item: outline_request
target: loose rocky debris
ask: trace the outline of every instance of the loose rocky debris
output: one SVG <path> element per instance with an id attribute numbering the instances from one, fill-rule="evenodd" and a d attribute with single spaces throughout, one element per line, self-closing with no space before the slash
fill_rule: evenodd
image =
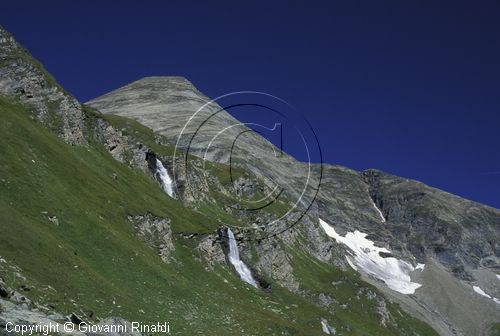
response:
<path id="1" fill-rule="evenodd" d="M 65 318 L 61 315 L 54 312 L 46 314 L 39 309 L 31 309 L 24 305 L 19 305 L 0 298 L 0 336 L 14 335 L 14 333 L 8 333 L 6 330 L 7 323 L 9 322 L 15 325 L 26 325 L 33 326 L 38 325 L 49 326 L 47 325 L 58 326 L 59 331 L 64 331 L 64 323 L 70 322 L 75 325 L 75 332 L 60 332 L 59 335 L 84 336 L 142 336 L 137 332 L 132 332 L 131 323 L 123 318 L 117 317 L 110 317 L 103 320 L 97 324 L 95 329 L 99 331 L 99 326 L 128 326 L 122 330 L 127 330 L 127 332 L 106 333 L 96 332 L 79 332 L 77 326 L 81 324 L 89 325 L 73 312 Z"/>

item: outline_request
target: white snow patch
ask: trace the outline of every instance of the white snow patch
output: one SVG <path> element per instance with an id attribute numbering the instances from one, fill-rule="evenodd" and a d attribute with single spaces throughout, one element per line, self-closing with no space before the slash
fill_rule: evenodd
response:
<path id="1" fill-rule="evenodd" d="M 363 233 L 359 231 L 349 232 L 343 237 L 336 233 L 333 227 L 321 219 L 319 219 L 320 224 L 327 235 L 335 239 L 336 241 L 345 245 L 353 252 L 354 264 L 359 267 L 365 272 L 385 282 L 388 287 L 403 294 L 413 294 L 417 288 L 423 286 L 418 283 L 412 282 L 409 274 L 416 269 L 411 264 L 393 257 L 389 257 L 385 258 L 380 256 L 380 252 L 391 253 L 388 249 L 375 246 L 373 242 L 366 238 L 367 234 Z"/>
<path id="2" fill-rule="evenodd" d="M 173 189 L 173 181 L 169 174 L 167 170 L 163 165 L 161 161 L 157 158 L 156 161 L 156 166 L 157 170 L 156 173 L 159 179 L 160 179 L 160 183 L 163 189 L 170 197 L 175 198 L 175 193 Z"/>
<path id="3" fill-rule="evenodd" d="M 257 284 L 252 275 L 250 270 L 244 262 L 240 259 L 239 252 L 236 240 L 233 232 L 229 228 L 227 229 L 229 244 L 229 260 L 242 280 L 255 287 L 257 287 Z"/>
<path id="4" fill-rule="evenodd" d="M 481 295 L 490 299 L 491 299 L 491 296 L 485 293 L 481 288 L 477 286 L 473 286 L 473 290 L 480 295 Z"/>
<path id="5" fill-rule="evenodd" d="M 496 276 L 500 281 L 500 275 L 496 274 Z"/>
<path id="6" fill-rule="evenodd" d="M 498 298 L 494 297 L 491 296 L 486 293 L 478 286 L 472 286 L 473 290 L 478 294 L 489 299 L 493 300 L 496 304 L 500 304 L 500 300 Z"/>
<path id="7" fill-rule="evenodd" d="M 386 221 L 386 220 L 382 212 L 376 205 L 372 200 L 372 204 L 375 209 L 378 213 L 381 219 L 382 223 L 385 223 Z"/>

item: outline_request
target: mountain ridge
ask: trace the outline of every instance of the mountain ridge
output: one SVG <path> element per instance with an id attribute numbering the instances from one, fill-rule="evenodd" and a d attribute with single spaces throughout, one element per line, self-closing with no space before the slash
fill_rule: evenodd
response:
<path id="1" fill-rule="evenodd" d="M 18 140 L 2 149 L 3 157 L 10 158 L 13 164 L 0 166 L 0 176 L 6 176 L 0 205 L 10 220 L 2 223 L 10 230 L 20 227 L 42 233 L 47 237 L 60 237 L 68 252 L 61 255 L 65 262 L 58 265 L 69 274 L 76 269 L 109 282 L 117 282 L 119 288 L 108 287 L 115 298 L 99 291 L 91 281 L 75 287 L 81 280 L 73 275 L 68 275 L 72 282 L 63 282 L 49 268 L 51 282 L 15 251 L 29 248 L 30 240 L 13 243 L 11 235 L 4 236 L 0 248 L 0 256 L 7 256 L 1 274 L 10 274 L 9 267 L 21 267 L 29 272 L 33 290 L 19 293 L 28 281 L 0 282 L 8 301 L 24 296 L 29 308 L 47 309 L 46 304 L 57 298 L 61 309 L 67 313 L 75 308 L 82 317 L 90 306 L 102 318 L 108 307 L 127 318 L 138 318 L 138 309 L 146 309 L 153 319 L 158 313 L 132 302 L 138 300 L 168 315 L 168 309 L 197 318 L 187 319 L 173 315 L 178 334 L 206 332 L 207 322 L 216 334 L 322 334 L 323 319 L 340 334 L 372 335 L 381 334 L 403 335 L 407 334 L 434 335 L 432 331 L 399 310 L 397 302 L 408 312 L 429 324 L 442 335 L 494 335 L 498 329 L 497 308 L 491 301 L 474 293 L 467 279 L 456 278 L 457 273 L 472 276 L 482 288 L 497 295 L 494 270 L 498 270 L 498 212 L 479 205 L 469 214 L 461 215 L 463 205 L 429 187 L 374 171 L 359 173 L 344 167 L 326 166 L 319 197 L 299 223 L 276 237 L 266 238 L 275 228 L 234 230 L 242 258 L 258 279 L 261 290 L 249 291 L 231 271 L 227 258 L 227 237 L 223 228 L 231 223 L 240 223 L 244 227 L 257 223 L 266 223 L 282 214 L 291 203 L 288 197 L 256 215 L 241 210 L 243 195 L 253 201 L 269 188 L 262 179 L 269 170 L 256 167 L 247 170 L 249 163 L 242 159 L 235 181 L 229 181 L 223 156 L 215 149 L 206 167 L 195 157 L 184 163 L 175 161 L 173 147 L 180 123 L 170 123 L 163 134 L 116 115 L 109 115 L 79 104 L 69 113 L 64 104 L 47 104 L 66 93 L 56 93 L 42 71 L 23 64 L 30 61 L 23 55 L 20 68 L 0 42 L 1 67 L 0 95 L 14 98 L 14 104 L 2 101 L 0 116 L 11 126 L 2 131 Z M 390 290 L 377 279 L 361 272 L 361 279 L 348 264 L 344 247 L 328 238 L 317 223 L 318 218 L 327 219 L 341 235 L 357 229 L 366 232 L 378 244 L 389 247 L 396 256 L 412 262 L 415 255 L 427 264 L 427 269 L 411 275 L 424 281 L 423 288 L 432 289 L 432 282 L 425 282 L 424 276 L 455 287 L 445 295 L 465 297 L 479 310 L 469 316 L 454 304 L 438 302 L 444 297 L 439 293 L 406 296 Z M 455 220 L 471 221 L 473 230 L 461 227 L 460 235 L 490 239 L 491 251 L 473 246 L 473 253 L 460 249 L 464 255 L 449 264 L 465 267 L 452 273 L 438 259 L 433 272 L 434 255 L 418 255 L 419 247 L 405 236 L 414 228 L 421 228 L 433 233 L 431 225 L 438 224 L 432 247 L 440 247 L 447 261 L 450 246 L 443 245 L 456 233 L 447 231 Z M 137 270 L 136 280 L 150 282 L 148 277 L 141 278 L 139 274 L 149 274 L 161 279 L 178 279 L 178 287 L 152 282 L 151 288 L 124 281 L 133 274 L 109 275 L 104 268 L 113 265 L 107 260 L 94 261 L 76 234 L 69 240 L 61 238 L 66 231 L 79 233 L 82 228 L 98 231 L 104 238 L 118 236 L 142 253 L 138 256 L 114 238 L 110 242 L 126 255 L 141 260 L 136 263 L 110 252 L 101 255 L 114 258 L 113 262 Z M 178 184 L 180 200 L 176 201 L 163 194 L 155 175 L 155 159 L 159 159 Z M 41 284 L 54 286 L 56 292 L 81 291 L 102 303 L 93 303 L 78 296 L 73 303 L 55 294 L 38 294 Z M 50 194 L 40 189 L 47 201 L 30 192 L 26 182 L 52 190 L 46 182 L 52 180 L 65 187 Z M 57 207 L 52 197 L 80 201 L 86 212 L 79 212 L 66 205 Z M 42 85 L 31 94 L 29 81 L 12 82 L 19 77 L 37 79 Z M 277 229 L 286 228 L 296 211 L 275 222 Z M 41 111 L 63 118 L 62 123 L 51 122 L 39 117 Z M 65 191 L 69 185 L 87 194 L 88 201 Z M 59 170 L 58 163 L 76 170 L 76 180 Z M 126 101 L 109 103 L 109 108 L 133 110 Z M 286 185 L 296 187 L 293 178 L 301 179 L 303 173 L 291 171 Z M 99 236 L 89 235 L 90 240 L 104 252 L 106 248 Z M 182 101 L 170 100 L 192 113 L 190 103 L 181 95 Z M 244 318 L 249 308 L 256 313 L 257 324 Z M 158 292 L 175 295 L 180 304 L 159 296 Z M 485 232 L 476 231 L 478 217 L 485 221 Z M 181 169 L 174 175 L 173 164 L 189 166 L 189 171 Z M 198 308 L 189 291 L 190 286 L 202 304 Z M 20 196 L 30 201 L 22 206 L 13 204 Z M 200 277 L 206 278 L 211 286 L 205 287 L 195 280 Z M 229 299 L 238 295 L 243 311 Z M 143 107 L 154 105 L 155 100 L 143 98 Z M 78 174 L 87 177 L 87 185 L 79 183 Z M 279 307 L 268 309 L 271 301 L 280 301 Z M 52 250 L 44 244 L 41 250 L 48 256 Z M 445 210 L 450 208 L 443 220 L 438 203 Z M 114 307 L 116 298 L 125 303 L 121 308 Z M 232 317 L 232 323 L 224 323 L 224 313 Z M 41 128 L 30 116 L 40 121 L 50 132 Z M 479 262 L 477 269 L 467 269 L 474 261 Z M 81 127 L 75 134 L 67 125 Z M 44 142 L 52 149 L 37 149 Z M 293 161 L 286 157 L 280 168 Z M 234 119 L 224 119 L 222 125 L 227 125 Z M 270 179 L 281 177 L 271 171 Z M 36 111 L 24 110 L 26 106 L 34 107 Z M 297 193 L 290 187 L 289 197 Z M 387 221 L 383 224 L 378 210 Z M 27 214 L 21 218 L 19 208 Z M 51 258 L 39 259 L 46 264 Z M 478 315 L 484 321 L 473 321 Z M 250 235 L 256 239 L 243 240 Z"/>
<path id="2" fill-rule="evenodd" d="M 374 176 L 380 176 L 385 181 L 394 186 L 400 185 L 405 187 L 393 189 L 394 194 L 401 194 L 406 188 L 415 190 L 405 196 L 416 202 L 424 202 L 425 205 L 411 207 L 410 217 L 415 216 L 415 211 L 421 212 L 418 207 L 431 209 L 444 204 L 455 209 L 453 215 L 448 211 L 449 218 L 444 221 L 475 222 L 474 216 L 486 216 L 491 227 L 471 230 L 458 227 L 456 232 L 449 224 L 439 227 L 443 214 L 437 212 L 422 213 L 426 218 L 407 219 L 398 215 L 393 222 L 390 217 L 394 214 L 389 212 L 389 224 L 400 221 L 396 226 L 391 226 L 389 230 L 385 229 L 385 237 L 380 232 L 371 236 L 380 243 L 392 245 L 400 256 L 410 260 L 416 256 L 419 262 L 425 262 L 430 258 L 436 258 L 438 264 L 442 265 L 463 281 L 474 281 L 477 275 L 476 268 L 486 264 L 491 273 L 499 267 L 498 258 L 498 231 L 494 223 L 499 221 L 499 210 L 425 185 L 417 181 L 399 177 L 373 169 L 357 172 L 338 165 L 338 169 L 358 178 L 368 185 L 359 187 L 370 197 L 359 195 L 355 197 L 366 199 L 349 212 L 339 211 L 341 205 L 335 195 L 327 191 L 335 188 L 327 187 L 328 171 L 336 171 L 334 167 L 324 163 L 325 174 L 318 197 L 319 217 L 340 218 L 335 228 L 342 232 L 353 231 L 352 219 L 356 217 L 360 224 L 353 227 L 369 232 L 373 230 L 371 223 L 376 222 L 377 210 L 370 206 L 370 202 L 379 205 L 382 211 L 387 213 L 388 209 L 384 202 L 388 202 L 387 196 L 380 193 L 379 186 L 374 185 Z M 106 113 L 118 114 L 136 119 L 148 126 L 148 109 L 142 110 L 127 104 L 127 95 L 121 96 L 120 88 L 106 95 L 107 100 L 114 95 L 120 96 L 121 104 L 112 104 L 111 110 L 105 106 L 105 99 L 97 98 L 88 103 Z M 404 237 L 396 238 L 395 234 L 402 235 L 398 231 L 408 231 L 400 222 L 407 222 L 406 226 L 417 228 L 416 232 L 411 234 L 416 244 L 408 247 Z M 157 104 L 158 108 L 157 112 L 164 112 L 166 117 L 164 121 L 172 126 L 172 121 L 168 118 L 169 107 L 164 105 L 169 98 L 161 98 L 161 104 L 148 100 L 148 104 Z M 283 170 L 287 177 L 295 174 L 288 169 L 278 165 L 275 174 L 271 173 L 267 177 L 274 181 Z M 172 136 L 171 132 L 163 132 L 160 125 L 162 120 L 158 113 L 154 121 L 160 133 L 167 137 Z M 362 217 L 354 213 L 364 208 L 372 208 L 369 217 Z M 353 180 L 347 179 L 348 186 L 344 187 L 342 191 L 347 194 L 352 193 L 346 189 L 351 188 Z M 399 208 L 403 205 L 397 200 L 390 202 Z M 211 160 L 218 161 L 222 155 L 215 155 Z M 269 173 L 268 169 L 257 172 L 262 175 Z M 293 163 L 288 162 L 287 165 L 300 164 L 292 158 Z M 467 211 L 478 212 L 473 216 L 468 215 Z M 183 125 L 178 125 L 172 128 L 179 130 Z M 491 280 L 492 274 L 488 272 L 487 278 Z M 491 243 L 485 237 L 494 238 Z M 460 319 L 466 319 L 464 311 Z M 252 150 L 246 149 L 247 156 Z M 464 212 L 460 209 L 469 209 Z M 475 323 L 470 320 L 466 323 Z M 192 108 L 191 113 L 197 109 Z M 438 234 L 433 233 L 437 229 Z M 416 227 L 413 223 L 418 223 Z"/>

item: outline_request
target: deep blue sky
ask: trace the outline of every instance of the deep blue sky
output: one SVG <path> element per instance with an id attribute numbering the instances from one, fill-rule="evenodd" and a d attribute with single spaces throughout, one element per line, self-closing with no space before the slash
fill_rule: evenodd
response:
<path id="1" fill-rule="evenodd" d="M 179 75 L 187 77 L 204 93 L 212 97 L 236 90 L 258 90 L 276 95 L 290 102 L 306 115 L 320 138 L 325 162 L 344 165 L 358 170 L 377 168 L 402 176 L 412 178 L 459 195 L 500 208 L 500 3 L 496 1 L 337 1 L 267 2 L 247 1 L 237 5 L 203 1 L 190 5 L 179 2 L 142 1 L 125 4 L 84 1 L 45 2 L 13 1 L 3 3 L 0 10 L 0 23 L 40 60 L 62 85 L 83 102 L 142 77 L 152 75 Z"/>

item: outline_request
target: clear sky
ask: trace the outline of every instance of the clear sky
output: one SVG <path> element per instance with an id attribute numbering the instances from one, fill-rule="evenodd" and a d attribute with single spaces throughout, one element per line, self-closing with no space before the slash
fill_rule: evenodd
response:
<path id="1" fill-rule="evenodd" d="M 211 97 L 238 90 L 259 90 L 279 96 L 297 107 L 309 120 L 321 142 L 325 162 L 343 165 L 359 170 L 376 168 L 398 175 L 415 179 L 461 196 L 500 208 L 500 2 L 496 1 L 261 1 L 220 2 L 142 1 L 131 2 L 101 1 L 14 1 L 1 3 L 0 23 L 40 60 L 64 87 L 83 102 L 145 76 L 156 75 L 178 75 L 186 77 L 200 90 Z"/>

